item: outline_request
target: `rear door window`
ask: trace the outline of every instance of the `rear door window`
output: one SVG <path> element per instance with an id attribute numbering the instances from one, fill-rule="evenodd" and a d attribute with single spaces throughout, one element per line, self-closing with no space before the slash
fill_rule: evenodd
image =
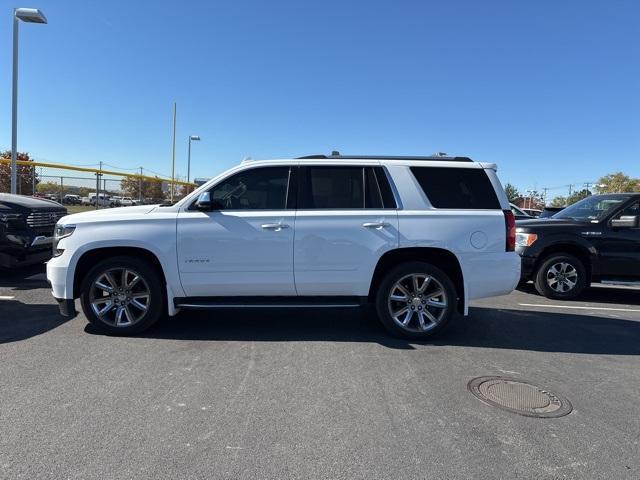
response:
<path id="1" fill-rule="evenodd" d="M 410 167 L 412 172 L 430 202 L 435 208 L 452 209 L 501 209 L 500 204 L 493 187 L 484 169 L 437 167 Z"/>

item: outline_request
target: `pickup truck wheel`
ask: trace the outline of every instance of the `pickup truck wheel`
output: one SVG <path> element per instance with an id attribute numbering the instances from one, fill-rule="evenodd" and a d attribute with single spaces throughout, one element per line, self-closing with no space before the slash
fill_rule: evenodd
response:
<path id="1" fill-rule="evenodd" d="M 536 290 L 542 295 L 548 298 L 555 299 L 571 299 L 577 297 L 584 289 L 587 285 L 586 270 L 581 260 L 570 254 L 559 253 L 550 255 L 540 265 L 536 272 L 534 282 Z"/>
<path id="2" fill-rule="evenodd" d="M 431 336 L 442 329 L 455 313 L 457 298 L 455 287 L 449 277 L 441 270 L 425 262 L 408 262 L 398 266 L 387 273 L 380 284 L 376 294 L 376 310 L 380 320 L 387 330 L 396 336 L 413 339 L 423 339 Z"/>
<path id="3" fill-rule="evenodd" d="M 163 314 L 165 297 L 163 284 L 159 279 L 158 273 L 145 262 L 134 257 L 118 256 L 101 261 L 90 270 L 84 278 L 81 285 L 81 303 L 84 314 L 92 325 L 106 333 L 118 335 L 127 335 L 141 332 L 155 323 Z"/>

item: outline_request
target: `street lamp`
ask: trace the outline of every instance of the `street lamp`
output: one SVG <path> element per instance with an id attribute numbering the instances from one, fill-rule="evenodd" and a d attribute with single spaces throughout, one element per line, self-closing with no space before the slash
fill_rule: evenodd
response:
<path id="1" fill-rule="evenodd" d="M 190 182 L 190 167 L 191 147 L 191 142 L 194 141 L 199 141 L 201 140 L 199 136 L 197 135 L 190 135 L 188 141 L 188 165 L 187 178 L 187 182 Z"/>
<path id="2" fill-rule="evenodd" d="M 13 66 L 12 89 L 12 126 L 11 169 L 11 194 L 17 194 L 17 106 L 18 84 L 18 32 L 19 20 L 29 23 L 37 23 L 46 24 L 47 20 L 43 13 L 38 9 L 28 8 L 16 8 L 13 13 Z"/>

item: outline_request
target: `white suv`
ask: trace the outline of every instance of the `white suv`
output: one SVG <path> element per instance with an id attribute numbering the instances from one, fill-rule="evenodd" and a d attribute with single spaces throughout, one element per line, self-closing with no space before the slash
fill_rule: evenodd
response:
<path id="1" fill-rule="evenodd" d="M 140 206 L 74 214 L 61 219 L 57 225 L 53 259 L 47 264 L 47 276 L 63 315 L 75 316 L 74 299 L 80 298 L 84 314 L 98 329 L 115 334 L 129 334 L 145 330 L 165 314 L 174 315 L 181 309 L 316 307 L 356 307 L 372 302 L 383 325 L 394 334 L 410 338 L 423 338 L 440 330 L 457 311 L 467 315 L 469 300 L 510 293 L 520 279 L 520 259 L 514 251 L 515 223 L 507 199 L 497 177 L 495 165 L 474 162 L 465 157 L 389 157 L 318 155 L 286 160 L 248 161 L 215 177 L 173 206 Z"/>

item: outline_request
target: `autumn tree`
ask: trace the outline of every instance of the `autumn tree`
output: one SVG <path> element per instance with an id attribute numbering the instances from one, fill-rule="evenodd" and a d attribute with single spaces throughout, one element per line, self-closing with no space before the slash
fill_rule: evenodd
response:
<path id="1" fill-rule="evenodd" d="M 34 166 L 22 165 L 18 165 L 17 170 L 17 183 L 18 193 L 29 195 L 34 195 L 33 187 L 39 183 L 39 179 Z M 11 168 L 10 163 L 1 162 L 0 165 L 0 192 L 11 192 Z M 32 161 L 28 153 L 24 153 L 18 152 L 17 157 L 17 161 Z M 0 159 L 11 159 L 11 150 L 0 152 Z"/>
<path id="2" fill-rule="evenodd" d="M 640 178 L 633 178 L 621 172 L 616 172 L 604 176 L 599 179 L 596 186 L 598 193 L 612 193 L 635 192 L 640 192 Z"/>
<path id="3" fill-rule="evenodd" d="M 164 199 L 164 195 L 162 189 L 162 182 L 159 178 L 155 179 L 151 179 L 147 177 L 125 177 L 121 182 L 121 189 L 126 195 L 136 199 L 141 196 L 144 199 L 152 199 L 160 201 Z"/>

